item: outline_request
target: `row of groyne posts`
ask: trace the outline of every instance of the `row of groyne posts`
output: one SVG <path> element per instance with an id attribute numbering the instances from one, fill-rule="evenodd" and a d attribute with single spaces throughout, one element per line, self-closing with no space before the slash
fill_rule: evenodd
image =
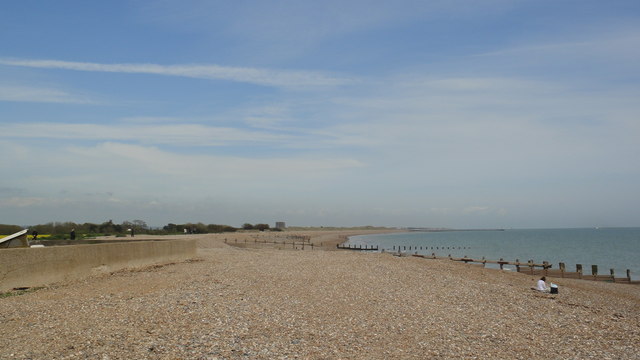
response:
<path id="1" fill-rule="evenodd" d="M 303 250 L 308 249 L 313 250 L 317 246 L 322 247 L 324 244 L 314 245 L 311 241 L 311 237 L 306 235 L 287 235 L 283 237 L 282 242 L 268 237 L 261 238 L 257 235 L 250 239 L 245 238 L 239 242 L 237 238 L 232 240 L 224 239 L 225 243 L 233 245 L 244 244 L 245 246 L 253 244 L 254 245 L 281 246 L 285 248 L 289 247 L 295 250 Z"/>
<path id="2" fill-rule="evenodd" d="M 475 259 L 465 256 L 461 258 L 452 257 L 450 253 L 447 257 L 437 256 L 434 252 L 430 255 L 419 255 L 417 252 L 411 256 L 429 259 L 445 259 L 477 265 L 484 267 L 488 264 L 497 264 L 503 271 L 505 265 L 515 266 L 517 272 L 531 275 L 578 279 L 640 285 L 640 281 L 635 281 L 631 279 L 631 274 L 629 269 L 626 270 L 626 277 L 616 277 L 614 269 L 610 269 L 608 275 L 599 273 L 598 265 L 591 265 L 591 275 L 583 273 L 583 264 L 576 264 L 576 272 L 567 271 L 566 264 L 560 261 L 558 269 L 552 269 L 552 265 L 548 262 L 536 263 L 532 260 L 525 262 L 521 262 L 518 258 L 514 261 L 507 261 L 502 258 L 498 260 L 488 260 L 483 257 L 480 259 Z M 348 250 L 370 250 L 377 251 L 379 246 L 365 245 L 339 244 L 337 248 Z M 397 246 L 397 254 L 401 255 L 403 250 L 413 251 L 411 246 Z M 467 247 L 442 247 L 442 250 L 449 249 L 467 249 Z M 414 246 L 413 250 L 422 250 L 422 247 Z M 393 246 L 393 251 L 396 252 L 396 246 Z M 440 247 L 435 248 L 440 250 Z"/>
<path id="3" fill-rule="evenodd" d="M 626 277 L 616 277 L 614 269 L 610 269 L 608 275 L 603 274 L 599 274 L 598 265 L 591 265 L 591 275 L 583 273 L 583 264 L 576 264 L 576 272 L 567 271 L 566 264 L 560 261 L 558 269 L 552 269 L 552 265 L 548 262 L 536 263 L 532 260 L 525 262 L 521 262 L 518 258 L 514 261 L 505 261 L 502 257 L 498 260 L 476 259 L 466 257 L 456 258 L 450 256 L 446 257 L 438 257 L 433 253 L 430 255 L 421 255 L 415 254 L 412 256 L 432 259 L 436 259 L 440 258 L 467 263 L 477 264 L 484 267 L 487 263 L 492 264 L 498 264 L 502 271 L 505 265 L 510 265 L 515 266 L 517 272 L 532 275 L 545 276 L 563 278 L 568 278 L 619 283 L 634 284 L 639 285 L 640 281 L 632 281 L 629 268 L 626 271 Z"/>

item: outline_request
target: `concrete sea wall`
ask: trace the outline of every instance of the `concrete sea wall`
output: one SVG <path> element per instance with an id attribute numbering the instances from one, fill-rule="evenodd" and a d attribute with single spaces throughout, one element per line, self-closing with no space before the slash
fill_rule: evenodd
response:
<path id="1" fill-rule="evenodd" d="M 20 248 L 0 249 L 0 292 L 22 287 L 30 287 L 41 286 L 61 281 L 80 278 L 97 273 L 106 273 L 126 268 L 133 268 L 185 260 L 196 257 L 196 240 L 167 240 L 165 241 L 141 241 L 122 243 L 114 243 L 83 245 L 57 246 L 36 248 Z"/>

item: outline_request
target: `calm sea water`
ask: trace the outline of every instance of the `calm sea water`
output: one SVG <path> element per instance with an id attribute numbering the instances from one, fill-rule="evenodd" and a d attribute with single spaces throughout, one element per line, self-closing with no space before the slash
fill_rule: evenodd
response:
<path id="1" fill-rule="evenodd" d="M 640 228 L 592 228 L 590 229 L 545 229 L 489 231 L 407 232 L 403 233 L 368 235 L 350 237 L 348 244 L 360 245 L 377 245 L 381 250 L 392 251 L 394 246 L 403 247 L 403 251 L 420 254 L 429 254 L 434 253 L 438 256 L 446 256 L 450 254 L 454 257 L 464 257 L 479 258 L 484 257 L 490 260 L 504 259 L 510 261 L 517 259 L 524 262 L 532 259 L 537 263 L 548 260 L 557 270 L 559 262 L 565 262 L 568 271 L 575 271 L 575 264 L 583 264 L 584 274 L 591 274 L 591 265 L 598 265 L 598 274 L 609 274 L 609 269 L 615 269 L 616 277 L 624 277 L 628 268 L 631 272 L 632 279 L 640 281 Z"/>

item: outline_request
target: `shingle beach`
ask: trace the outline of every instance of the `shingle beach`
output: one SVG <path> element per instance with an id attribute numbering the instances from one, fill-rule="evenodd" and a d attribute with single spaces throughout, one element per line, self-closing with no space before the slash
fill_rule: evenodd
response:
<path id="1" fill-rule="evenodd" d="M 561 287 L 558 295 L 541 294 L 530 289 L 537 279 L 531 276 L 458 263 L 382 253 L 329 251 L 341 237 L 359 232 L 306 232 L 315 244 L 323 243 L 327 250 L 280 250 L 273 247 L 238 247 L 230 243 L 240 237 L 241 243 L 251 234 L 187 235 L 199 239 L 199 256 L 189 261 L 114 272 L 54 285 L 23 295 L 0 298 L 0 359 L 459 359 L 640 359 L 640 286 L 562 279 L 551 279 Z"/>

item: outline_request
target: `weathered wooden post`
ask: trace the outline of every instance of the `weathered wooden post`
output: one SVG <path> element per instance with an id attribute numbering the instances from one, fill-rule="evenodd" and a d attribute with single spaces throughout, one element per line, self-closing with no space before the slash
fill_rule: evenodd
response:
<path id="1" fill-rule="evenodd" d="M 564 279 L 565 267 L 565 263 L 561 262 L 560 261 L 559 266 L 562 279 L 563 277 Z"/>
<path id="2" fill-rule="evenodd" d="M 582 279 L 582 264 L 576 264 L 576 271 L 578 275 L 578 278 L 581 279 Z"/>
<path id="3" fill-rule="evenodd" d="M 500 270 L 503 270 L 503 264 L 504 266 L 503 259 L 504 258 L 500 258 L 499 262 Z"/>
<path id="4" fill-rule="evenodd" d="M 598 270 L 598 265 L 592 265 L 592 275 L 594 280 L 597 280 Z"/>
<path id="5" fill-rule="evenodd" d="M 613 268 L 611 268 L 610 271 L 611 278 L 612 282 L 616 283 L 615 282 L 615 273 Z"/>
<path id="6" fill-rule="evenodd" d="M 530 274 L 533 275 L 534 275 L 534 263 L 532 259 L 528 261 L 529 268 L 530 270 Z"/>
<path id="7" fill-rule="evenodd" d="M 544 276 L 547 276 L 548 274 L 548 270 L 550 267 L 549 263 L 547 261 L 543 261 L 543 272 Z"/>
<path id="8" fill-rule="evenodd" d="M 630 283 L 631 283 L 631 279 L 630 270 L 628 269 L 627 268 L 626 273 L 627 279 L 629 282 Z"/>
<path id="9" fill-rule="evenodd" d="M 484 256 L 482 258 L 482 263 L 483 267 L 486 267 L 486 260 Z"/>
<path id="10" fill-rule="evenodd" d="M 520 272 L 520 263 L 519 259 L 516 259 L 515 265 L 516 267 L 516 271 L 519 272 Z M 502 258 L 499 260 L 502 261 Z M 502 267 L 501 268 L 502 270 Z"/>

